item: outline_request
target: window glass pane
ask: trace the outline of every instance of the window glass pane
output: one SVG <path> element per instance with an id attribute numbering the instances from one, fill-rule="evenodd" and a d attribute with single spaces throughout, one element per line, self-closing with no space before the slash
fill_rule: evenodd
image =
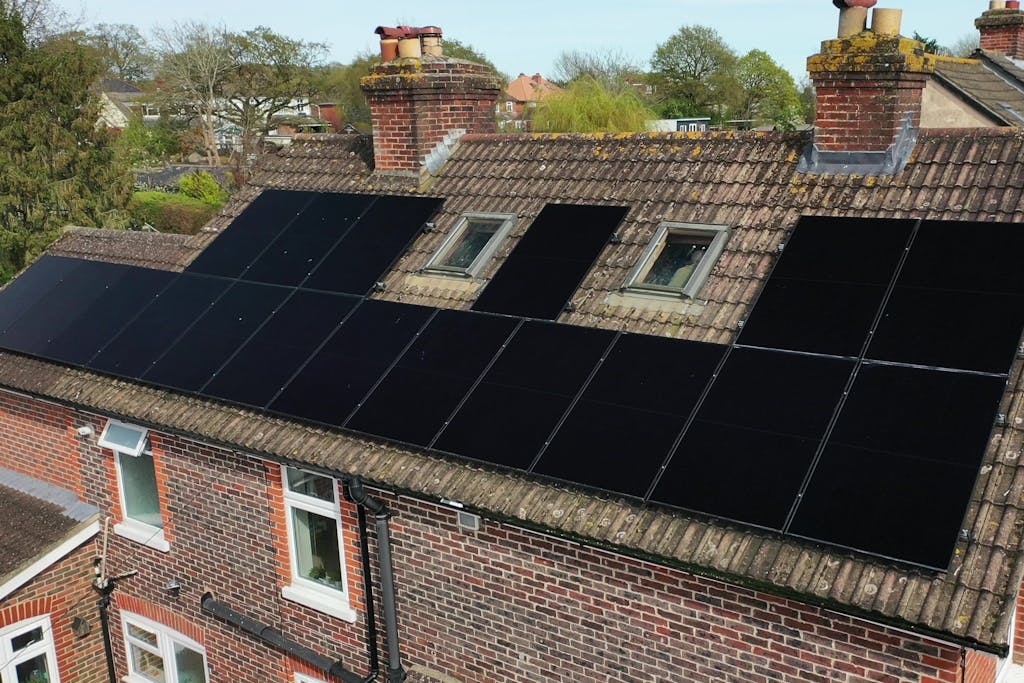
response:
<path id="1" fill-rule="evenodd" d="M 146 430 L 122 424 L 109 420 L 99 440 L 99 445 L 116 450 L 121 450 L 132 453 L 137 453 L 142 450 L 143 444 L 147 434 Z"/>
<path id="2" fill-rule="evenodd" d="M 207 683 L 206 674 L 203 654 L 175 642 L 174 647 L 175 659 L 177 671 L 177 683 Z"/>
<path id="3" fill-rule="evenodd" d="M 143 642 L 153 646 L 154 648 L 158 646 L 157 638 L 156 634 L 130 623 L 128 625 L 128 632 L 130 636 Z"/>
<path id="4" fill-rule="evenodd" d="M 338 590 L 343 590 L 340 551 L 338 543 L 337 520 L 292 507 L 293 527 L 295 543 L 296 565 L 300 576 Z"/>
<path id="5" fill-rule="evenodd" d="M 134 457 L 126 454 L 117 453 L 121 471 L 125 508 L 124 513 L 126 517 L 157 528 L 163 527 L 156 482 L 155 471 L 152 454 L 144 453 Z"/>
<path id="6" fill-rule="evenodd" d="M 323 500 L 333 502 L 335 501 L 335 483 L 334 479 L 317 475 L 299 469 L 287 468 L 287 479 L 288 487 L 291 491 Z"/>
<path id="7" fill-rule="evenodd" d="M 665 244 L 642 280 L 642 284 L 675 289 L 682 289 L 687 283 L 706 252 L 712 239 L 692 236 L 676 236 L 669 234 Z"/>
<path id="8" fill-rule="evenodd" d="M 50 678 L 45 654 L 41 654 L 31 659 L 16 665 L 15 669 L 16 677 L 16 683 L 49 683 Z"/>
<path id="9" fill-rule="evenodd" d="M 132 672 L 156 683 L 165 683 L 164 663 L 161 657 L 155 654 L 149 652 L 137 646 L 133 645 L 130 647 L 131 653 Z"/>
<path id="10" fill-rule="evenodd" d="M 455 269 L 468 269 L 493 236 L 502 223 L 495 221 L 469 220 L 461 235 L 450 245 L 442 259 L 439 260 L 438 265 Z"/>
<path id="11" fill-rule="evenodd" d="M 38 627 L 19 635 L 11 639 L 11 646 L 12 652 L 16 653 L 34 643 L 42 641 L 43 635 L 43 631 L 42 627 Z"/>

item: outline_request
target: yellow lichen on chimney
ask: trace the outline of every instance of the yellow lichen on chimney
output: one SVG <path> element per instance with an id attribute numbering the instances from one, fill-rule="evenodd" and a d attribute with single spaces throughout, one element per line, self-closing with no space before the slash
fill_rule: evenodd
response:
<path id="1" fill-rule="evenodd" d="M 937 59 L 936 55 L 925 52 L 922 42 L 900 36 L 881 36 L 868 30 L 850 38 L 826 40 L 822 44 L 820 53 L 810 56 L 807 61 L 807 70 L 813 73 L 828 72 L 870 72 L 903 71 L 930 73 L 934 71 Z M 879 61 L 879 55 L 891 56 L 890 60 Z"/>

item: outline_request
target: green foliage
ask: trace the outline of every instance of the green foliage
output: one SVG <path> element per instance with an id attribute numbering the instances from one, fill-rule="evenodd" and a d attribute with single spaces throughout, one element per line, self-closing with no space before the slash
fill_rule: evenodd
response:
<path id="1" fill-rule="evenodd" d="M 113 133 L 96 125 L 100 104 L 89 88 L 101 70 L 85 49 L 66 41 L 29 45 L 19 16 L 0 5 L 0 141 L 0 265 L 0 277 L 8 277 L 44 250 L 66 224 L 123 228 L 127 223 L 126 205 L 131 191 L 131 176 L 116 154 Z"/>
<path id="2" fill-rule="evenodd" d="M 164 121 L 152 126 L 144 124 L 140 116 L 132 116 L 129 121 L 128 126 L 122 130 L 117 140 L 117 149 L 121 159 L 131 167 L 136 168 L 156 165 L 165 162 L 179 151 L 179 133 Z"/>
<path id="3" fill-rule="evenodd" d="M 737 57 L 716 31 L 708 27 L 696 25 L 682 27 L 665 42 L 657 46 L 651 61 L 652 74 L 671 113 L 687 116 L 702 115 L 720 115 L 737 89 L 733 75 Z M 662 114 L 670 113 L 663 107 Z"/>
<path id="4" fill-rule="evenodd" d="M 934 54 L 943 54 L 946 50 L 941 47 L 936 39 L 923 36 L 915 31 L 913 34 L 913 39 L 922 43 L 926 52 Z"/>
<path id="5" fill-rule="evenodd" d="M 131 214 L 133 227 L 141 227 L 146 223 L 162 232 L 169 232 L 185 234 L 195 234 L 217 212 L 218 206 L 182 194 L 156 191 L 142 191 L 134 193 L 129 207 Z"/>
<path id="6" fill-rule="evenodd" d="M 179 189 L 183 195 L 199 200 L 205 204 L 218 208 L 228 200 L 228 193 L 209 172 L 199 171 L 181 177 L 179 181 Z"/>
<path id="7" fill-rule="evenodd" d="M 137 27 L 129 24 L 97 24 L 84 34 L 82 42 L 96 51 L 101 61 L 104 73 L 133 83 L 145 80 L 152 76 L 155 60 L 151 49 Z"/>
<path id="8" fill-rule="evenodd" d="M 507 82 L 509 79 L 502 74 L 490 60 L 471 45 L 462 42 L 456 39 L 445 38 L 443 42 L 443 50 L 445 56 L 465 60 L 486 66 L 497 75 L 501 76 Z"/>
<path id="9" fill-rule="evenodd" d="M 342 115 L 342 122 L 346 121 L 369 130 L 371 119 L 369 106 L 360 87 L 360 79 L 368 75 L 380 61 L 379 56 L 368 51 L 358 55 L 348 64 L 330 64 L 318 70 L 316 88 L 327 100 L 335 102 Z"/>
<path id="10" fill-rule="evenodd" d="M 572 84 L 568 90 L 548 96 L 537 105 L 533 120 L 533 131 L 538 132 L 574 132 L 585 133 L 608 132 L 641 132 L 646 130 L 646 121 L 655 118 L 632 88 L 626 87 L 616 90 L 609 89 L 593 78 L 585 77 Z"/>
<path id="11" fill-rule="evenodd" d="M 791 75 L 784 69 L 775 63 L 768 54 L 760 50 L 752 50 L 737 61 L 735 77 L 742 91 L 740 95 L 740 106 L 736 113 L 738 118 L 752 120 L 758 125 L 773 124 L 783 129 L 791 130 L 804 121 L 801 98 Z"/>

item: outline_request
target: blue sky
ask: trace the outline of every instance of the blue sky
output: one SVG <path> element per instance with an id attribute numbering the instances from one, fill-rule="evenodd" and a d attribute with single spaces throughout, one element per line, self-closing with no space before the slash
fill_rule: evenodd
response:
<path id="1" fill-rule="evenodd" d="M 387 2 L 348 0 L 292 4 L 278 0 L 179 0 L 148 2 L 133 0 L 54 0 L 55 4 L 86 23 L 131 23 L 146 33 L 154 27 L 192 20 L 224 25 L 236 31 L 264 24 L 289 37 L 329 43 L 329 59 L 346 63 L 360 51 L 377 48 L 373 29 L 379 25 L 439 25 L 447 35 L 469 44 L 490 58 L 499 69 L 514 76 L 521 72 L 550 74 L 555 59 L 564 49 L 615 50 L 645 66 L 658 43 L 663 42 L 681 26 L 699 24 L 714 27 L 738 54 L 756 48 L 766 51 L 799 80 L 804 75 L 806 56 L 816 53 L 822 40 L 834 37 L 839 15 L 830 0 L 630 0 L 614 2 L 603 0 L 519 0 L 511 2 L 436 0 L 391 0 Z M 881 0 L 879 6 L 903 8 L 903 35 L 912 35 L 914 31 L 947 45 L 976 32 L 972 21 L 988 8 L 986 0 Z"/>

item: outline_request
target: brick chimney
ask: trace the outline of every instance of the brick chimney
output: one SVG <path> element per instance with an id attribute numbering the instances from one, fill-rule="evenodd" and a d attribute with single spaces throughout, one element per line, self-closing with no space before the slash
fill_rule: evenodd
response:
<path id="1" fill-rule="evenodd" d="M 447 145 L 463 133 L 496 133 L 495 105 L 502 88 L 499 78 L 485 66 L 462 60 L 441 56 L 439 28 L 381 27 L 376 31 L 382 38 L 382 56 L 386 60 L 360 81 L 371 111 L 376 173 L 419 174 L 428 168 L 432 170 L 447 157 Z M 413 35 L 422 36 L 426 51 L 419 56 L 387 59 L 394 52 L 383 42 L 396 40 L 400 43 L 413 41 Z"/>
<path id="2" fill-rule="evenodd" d="M 1019 59 L 1024 58 L 1024 13 L 1019 7 L 1013 8 L 998 7 L 998 3 L 992 3 L 997 7 L 984 12 L 981 17 L 975 19 L 975 25 L 980 33 L 980 46 L 983 50 L 1001 53 L 1013 58 Z"/>
<path id="3" fill-rule="evenodd" d="M 875 9 L 874 30 L 846 31 L 846 37 L 823 41 L 820 53 L 808 58 L 808 70 L 816 92 L 816 115 L 813 146 L 801 166 L 807 172 L 892 173 L 902 168 L 913 148 L 920 119 L 923 90 L 935 67 L 935 56 L 925 53 L 922 43 L 899 36 L 898 10 L 886 10 L 882 15 Z"/>

